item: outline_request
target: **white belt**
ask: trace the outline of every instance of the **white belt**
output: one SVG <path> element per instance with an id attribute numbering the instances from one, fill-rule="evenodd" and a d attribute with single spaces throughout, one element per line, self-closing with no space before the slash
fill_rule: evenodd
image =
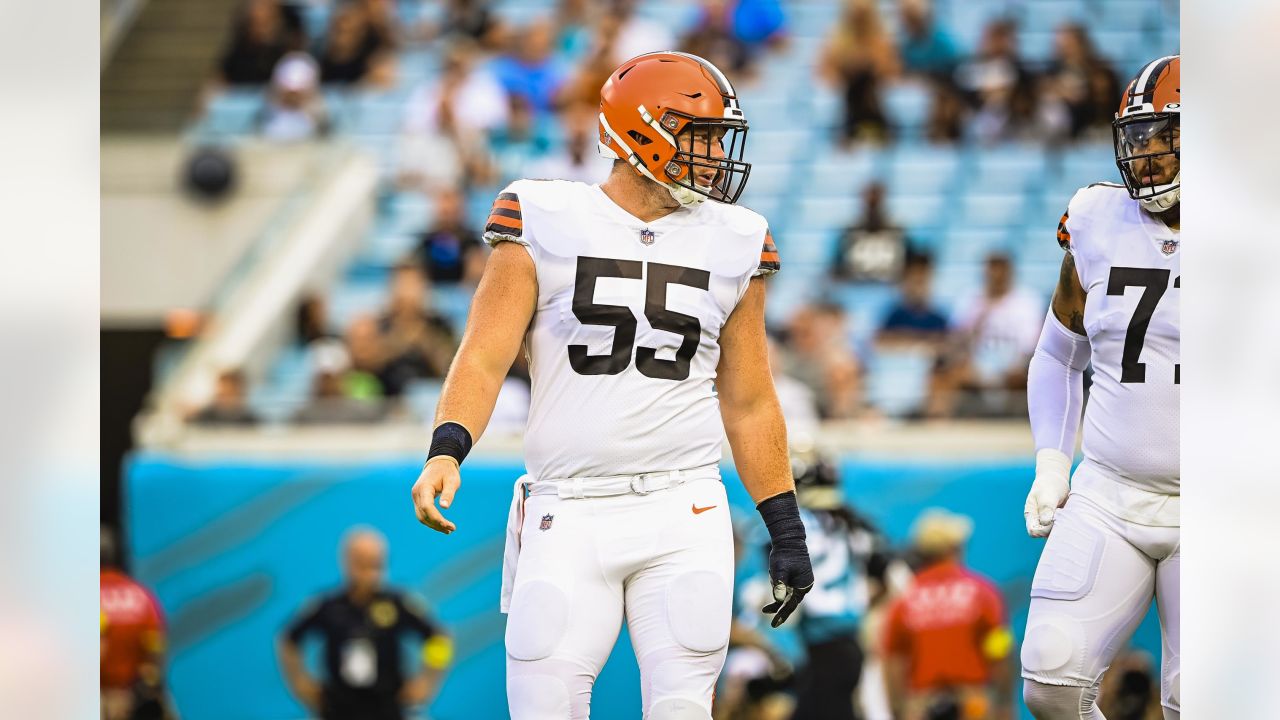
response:
<path id="1" fill-rule="evenodd" d="M 509 611 L 521 543 L 520 533 L 524 522 L 524 500 L 530 495 L 557 495 L 563 499 L 616 496 L 631 493 L 642 495 L 678 486 L 686 482 L 704 479 L 720 479 L 718 463 L 691 469 L 618 476 L 562 478 L 553 478 L 536 481 L 524 475 L 516 480 L 509 513 L 504 551 L 500 609 L 504 614 Z"/>
<path id="2" fill-rule="evenodd" d="M 563 499 L 578 499 L 596 497 L 607 497 L 632 493 L 642 495 L 678 486 L 686 482 L 701 479 L 720 479 L 718 463 L 697 468 L 616 476 L 559 478 L 551 478 L 535 481 L 526 481 L 524 485 L 528 495 L 557 495 Z"/>

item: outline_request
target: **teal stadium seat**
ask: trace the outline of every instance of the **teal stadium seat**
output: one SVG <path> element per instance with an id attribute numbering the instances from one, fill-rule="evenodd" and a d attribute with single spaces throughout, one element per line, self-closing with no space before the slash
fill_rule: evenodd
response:
<path id="1" fill-rule="evenodd" d="M 1084 3 L 1079 0 L 1036 0 L 1021 5 L 1020 28 L 1025 32 L 1053 32 L 1066 23 L 1088 20 L 1089 12 Z"/>
<path id="2" fill-rule="evenodd" d="M 263 106 L 264 98 L 262 91 L 256 89 L 250 90 L 233 89 L 225 91 L 212 99 L 209 104 L 206 114 L 197 131 L 199 135 L 220 137 L 249 135 L 255 132 L 255 121 Z"/>
<path id="3" fill-rule="evenodd" d="M 990 227 L 1005 228 L 1022 223 L 1025 219 L 1026 201 L 1024 194 L 1000 194 L 992 195 L 969 193 L 962 196 L 960 204 L 960 224 L 969 227 Z"/>
<path id="4" fill-rule="evenodd" d="M 932 100 L 931 91 L 926 83 L 914 81 L 901 81 L 884 88 L 881 94 L 881 98 L 889 124 L 903 137 L 916 137 L 920 135 L 929 116 Z"/>
<path id="5" fill-rule="evenodd" d="M 904 417 L 922 410 L 927 398 L 930 377 L 934 363 L 934 356 L 931 352 L 915 349 L 888 349 L 878 348 L 867 360 L 866 401 L 890 417 Z"/>

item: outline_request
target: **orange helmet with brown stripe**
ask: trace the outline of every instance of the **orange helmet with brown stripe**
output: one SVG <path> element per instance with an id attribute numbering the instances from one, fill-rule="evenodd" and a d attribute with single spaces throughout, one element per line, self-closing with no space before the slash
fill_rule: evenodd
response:
<path id="1" fill-rule="evenodd" d="M 667 51 L 643 54 L 620 65 L 601 88 L 599 120 L 599 150 L 604 157 L 627 161 L 636 172 L 666 187 L 683 206 L 695 205 L 708 198 L 727 203 L 737 202 L 749 176 L 750 164 L 742 160 L 747 124 L 733 87 L 720 70 L 703 58 L 682 52 Z"/>
<path id="2" fill-rule="evenodd" d="M 1127 87 L 1113 124 L 1116 161 L 1129 194 L 1150 212 L 1163 212 L 1180 203 L 1180 55 L 1171 55 L 1148 62 Z"/>

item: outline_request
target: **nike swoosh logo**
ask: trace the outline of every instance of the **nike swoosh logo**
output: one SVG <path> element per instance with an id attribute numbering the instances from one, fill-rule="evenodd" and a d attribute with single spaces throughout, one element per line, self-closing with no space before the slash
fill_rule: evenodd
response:
<path id="1" fill-rule="evenodd" d="M 696 515 L 707 511 L 718 506 L 714 505 L 700 508 L 695 505 L 691 505 L 692 512 Z"/>

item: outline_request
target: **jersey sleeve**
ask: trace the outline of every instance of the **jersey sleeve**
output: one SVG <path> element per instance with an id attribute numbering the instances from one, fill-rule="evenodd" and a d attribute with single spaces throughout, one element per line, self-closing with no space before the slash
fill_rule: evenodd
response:
<path id="1" fill-rule="evenodd" d="M 285 635 L 288 641 L 294 645 L 298 645 L 307 634 L 318 628 L 322 611 L 324 604 L 319 601 L 312 601 L 300 612 L 286 628 Z"/>
<path id="2" fill-rule="evenodd" d="M 401 611 L 399 615 L 404 626 L 411 631 L 421 636 L 425 639 L 430 638 L 440 633 L 439 627 L 427 617 L 424 606 L 413 598 L 399 595 L 398 600 Z"/>
<path id="3" fill-rule="evenodd" d="M 1057 228 L 1057 240 L 1060 247 L 1067 252 L 1073 252 L 1071 241 L 1071 234 L 1068 227 L 1069 213 L 1069 208 L 1062 215 Z"/>
<path id="4" fill-rule="evenodd" d="M 440 629 L 438 625 L 428 618 L 424 605 L 413 596 L 398 596 L 398 603 L 401 610 L 399 614 L 401 627 L 422 637 L 421 658 L 425 667 L 440 671 L 451 664 L 454 652 L 452 639 Z"/>
<path id="5" fill-rule="evenodd" d="M 765 277 L 770 276 L 776 273 L 780 270 L 780 257 L 772 237 L 770 230 L 766 227 L 758 268 L 753 272 L 752 277 Z"/>
<path id="6" fill-rule="evenodd" d="M 520 200 L 513 184 L 499 194 L 494 202 L 486 222 L 483 238 L 488 245 L 494 246 L 502 242 L 513 242 L 529 247 L 530 245 L 524 234 Z"/>

